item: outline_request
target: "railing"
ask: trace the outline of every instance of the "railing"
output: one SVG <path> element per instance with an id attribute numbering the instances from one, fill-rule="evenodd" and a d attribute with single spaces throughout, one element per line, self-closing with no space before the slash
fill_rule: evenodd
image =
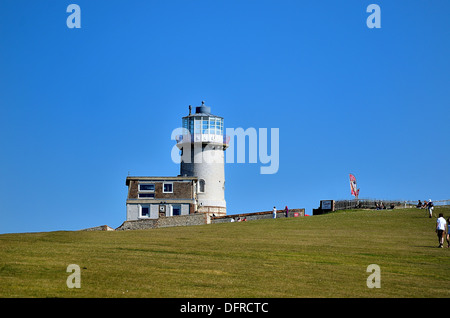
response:
<path id="1" fill-rule="evenodd" d="M 230 136 L 225 135 L 221 136 L 222 135 L 204 134 L 193 134 L 191 135 L 180 135 L 176 136 L 176 141 L 177 143 L 186 142 L 218 142 L 222 141 L 224 145 L 228 145 L 230 140 Z"/>
<path id="2" fill-rule="evenodd" d="M 365 199 L 355 199 L 351 200 L 339 200 L 335 201 L 334 208 L 335 210 L 354 209 L 378 209 L 376 208 L 383 209 L 387 209 L 397 207 L 404 207 L 406 201 L 392 200 L 387 200 Z"/>
<path id="3" fill-rule="evenodd" d="M 414 201 L 410 200 L 403 201 L 399 200 L 387 200 L 365 199 L 355 199 L 351 200 L 339 200 L 335 201 L 334 210 L 353 209 L 359 208 L 364 209 L 387 209 L 397 207 L 401 207 L 405 208 L 410 207 L 416 207 L 418 203 L 418 200 Z M 435 200 L 437 201 L 432 201 L 434 206 L 446 206 L 450 205 L 450 200 Z"/>
<path id="4" fill-rule="evenodd" d="M 432 200 L 434 206 L 449 206 L 450 204 L 450 199 L 446 200 L 438 200 L 434 201 Z M 416 201 L 408 200 L 410 201 L 405 201 L 406 204 L 412 206 L 417 206 L 419 200 L 414 200 Z M 429 202 L 427 201 L 421 201 L 422 204 Z"/>
<path id="5" fill-rule="evenodd" d="M 352 209 L 383 209 L 406 208 L 414 208 L 418 206 L 418 201 L 406 200 L 388 200 L 366 199 L 354 199 L 352 200 L 334 200 L 334 205 L 330 205 L 323 209 L 321 206 L 317 209 L 313 209 L 313 215 L 318 215 L 331 212 L 332 211 Z M 434 206 L 450 206 L 450 200 L 435 200 L 437 201 L 432 201 Z M 322 203 L 324 201 L 331 201 L 329 200 L 324 200 L 320 202 Z"/>

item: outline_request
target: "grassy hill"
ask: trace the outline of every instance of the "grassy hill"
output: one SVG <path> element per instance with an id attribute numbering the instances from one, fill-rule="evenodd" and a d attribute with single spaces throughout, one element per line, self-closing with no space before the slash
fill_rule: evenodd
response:
<path id="1" fill-rule="evenodd" d="M 135 231 L 99 232 L 82 231 L 8 234 L 0 235 L 0 297 L 262 297 L 450 297 L 449 248 L 440 248 L 434 231 L 436 218 L 428 219 L 426 211 L 415 209 L 400 209 L 380 211 L 351 210 L 310 217 L 269 220 Z M 69 289 L 66 284 L 68 264 L 78 264 L 81 269 L 81 289 Z M 381 270 L 381 288 L 367 288 L 366 281 L 369 275 L 366 271 L 368 264 L 378 264 Z M 435 212 L 450 216 L 450 208 L 436 207 Z"/>

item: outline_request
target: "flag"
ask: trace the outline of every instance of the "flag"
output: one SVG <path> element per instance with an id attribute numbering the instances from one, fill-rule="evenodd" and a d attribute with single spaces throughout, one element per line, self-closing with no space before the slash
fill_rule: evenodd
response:
<path id="1" fill-rule="evenodd" d="M 357 189 L 357 185 L 355 176 L 351 174 L 348 176 L 350 177 L 350 181 L 351 195 L 355 196 L 357 199 L 359 194 L 359 189 Z"/>

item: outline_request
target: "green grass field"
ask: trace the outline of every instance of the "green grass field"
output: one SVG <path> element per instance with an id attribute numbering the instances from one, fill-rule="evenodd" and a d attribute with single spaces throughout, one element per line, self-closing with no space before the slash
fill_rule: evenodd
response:
<path id="1" fill-rule="evenodd" d="M 435 228 L 436 218 L 428 219 L 426 211 L 413 208 L 381 211 L 351 210 L 310 217 L 255 221 L 134 231 L 100 232 L 73 231 L 8 234 L 0 235 L 0 297 L 240 297 L 259 298 L 326 297 L 450 297 L 450 248 L 439 248 Z M 70 263 L 81 267 L 81 288 L 69 289 L 65 283 L 69 275 L 65 270 Z M 370 274 L 366 270 L 369 264 L 379 264 L 381 272 L 381 288 L 367 288 L 366 281 Z M 436 207 L 434 213 L 443 213 L 446 218 L 450 216 L 450 207 Z"/>

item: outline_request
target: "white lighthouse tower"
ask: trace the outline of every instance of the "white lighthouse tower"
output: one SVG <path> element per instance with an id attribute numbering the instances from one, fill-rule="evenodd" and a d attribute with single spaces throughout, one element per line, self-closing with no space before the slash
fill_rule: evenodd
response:
<path id="1" fill-rule="evenodd" d="M 191 113 L 191 106 L 189 106 L 189 115 L 182 118 L 182 122 L 184 130 L 184 134 L 178 141 L 177 145 L 180 149 L 182 153 L 180 168 L 180 176 L 198 177 L 196 190 L 197 194 L 197 204 L 196 211 L 202 213 L 209 213 L 218 216 L 226 215 L 225 186 L 224 161 L 224 152 L 228 146 L 224 136 L 224 131 L 223 118 L 215 115 L 211 114 L 211 108 L 206 106 L 203 101 L 201 106 L 196 107 L 195 113 Z"/>

